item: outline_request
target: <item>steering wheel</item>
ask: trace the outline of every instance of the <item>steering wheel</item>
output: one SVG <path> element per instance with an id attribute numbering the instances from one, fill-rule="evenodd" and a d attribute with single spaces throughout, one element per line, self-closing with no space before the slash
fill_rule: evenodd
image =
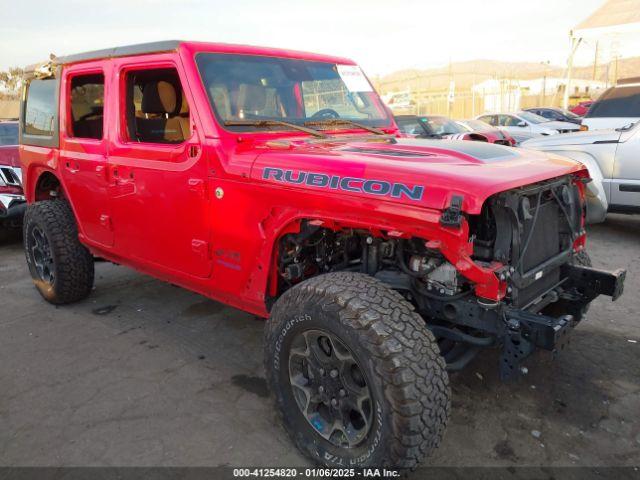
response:
<path id="1" fill-rule="evenodd" d="M 316 119 L 335 119 L 340 118 L 340 116 L 336 110 L 330 108 L 326 108 L 317 111 L 309 118 Z"/>

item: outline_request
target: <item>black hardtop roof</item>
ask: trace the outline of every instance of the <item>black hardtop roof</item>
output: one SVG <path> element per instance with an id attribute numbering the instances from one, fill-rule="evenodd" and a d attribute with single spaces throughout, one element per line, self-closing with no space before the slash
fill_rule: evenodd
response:
<path id="1" fill-rule="evenodd" d="M 122 46 L 106 49 L 85 52 L 58 57 L 53 60 L 55 64 L 61 65 L 104 58 L 109 58 L 154 53 L 171 51 L 176 50 L 183 41 L 179 40 L 169 40 L 165 41 L 160 41 Z"/>

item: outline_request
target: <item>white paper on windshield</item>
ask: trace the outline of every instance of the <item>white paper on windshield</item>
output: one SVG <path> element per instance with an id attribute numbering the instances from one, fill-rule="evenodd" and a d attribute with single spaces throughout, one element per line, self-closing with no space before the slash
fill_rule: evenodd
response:
<path id="1" fill-rule="evenodd" d="M 372 87 L 359 66 L 353 65 L 337 65 L 337 70 L 342 80 L 347 88 L 350 92 L 371 92 L 373 91 Z"/>

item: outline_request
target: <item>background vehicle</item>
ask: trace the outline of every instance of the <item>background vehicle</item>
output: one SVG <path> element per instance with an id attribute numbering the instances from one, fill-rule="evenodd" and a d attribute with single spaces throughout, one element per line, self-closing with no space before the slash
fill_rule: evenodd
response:
<path id="1" fill-rule="evenodd" d="M 492 126 L 480 120 L 474 119 L 467 119 L 465 120 L 456 120 L 456 122 L 469 130 L 483 135 L 487 138 L 488 142 L 508 146 L 515 146 L 516 142 L 514 138 L 506 131 Z"/>
<path id="2" fill-rule="evenodd" d="M 358 66 L 344 58 L 266 48 L 190 42 L 159 42 L 58 58 L 40 67 L 24 87 L 20 147 L 28 206 L 24 223 L 25 254 L 34 284 L 45 300 L 60 305 L 89 296 L 95 279 L 92 254 L 139 270 L 265 318 L 265 371 L 283 423 L 296 447 L 317 462 L 333 466 L 391 466 L 409 470 L 439 445 L 449 416 L 450 394 L 447 370 L 460 370 L 484 347 L 500 348 L 500 374 L 505 380 L 519 375 L 521 361 L 536 349 L 559 349 L 592 300 L 602 293 L 615 299 L 623 292 L 624 272 L 606 272 L 589 267 L 583 223 L 585 167 L 576 161 L 486 143 L 400 138 L 392 117 Z"/>
<path id="3" fill-rule="evenodd" d="M 565 133 L 579 130 L 578 126 L 572 123 L 550 121 L 544 118 L 529 112 L 520 112 L 512 114 L 485 114 L 476 118 L 506 131 L 516 140 L 518 144 L 528 139 L 543 135 L 553 135 L 559 133 Z"/>
<path id="4" fill-rule="evenodd" d="M 551 121 L 557 121 L 573 123 L 580 125 L 582 119 L 577 115 L 570 111 L 559 108 L 549 107 L 537 107 L 523 110 L 536 114 Z"/>
<path id="5" fill-rule="evenodd" d="M 486 128 L 482 131 L 478 131 L 460 122 L 448 118 L 444 116 L 430 115 L 425 116 L 407 115 L 397 115 L 394 118 L 401 132 L 406 135 L 421 138 L 433 138 L 478 141 L 510 145 L 512 140 L 508 135 L 495 129 L 489 125 L 484 124 Z"/>
<path id="6" fill-rule="evenodd" d="M 582 117 L 586 114 L 593 103 L 593 100 L 589 100 L 587 101 L 580 102 L 575 106 L 571 108 L 570 107 L 570 111 L 576 115 Z"/>
<path id="7" fill-rule="evenodd" d="M 607 211 L 627 213 L 640 213 L 640 123 L 636 123 L 633 127 L 614 130 L 599 130 L 566 135 L 533 139 L 523 143 L 523 147 L 559 154 L 579 161 L 587 167 L 592 181 L 588 185 L 587 221 L 593 223 L 604 221 Z"/>
<path id="8" fill-rule="evenodd" d="M 640 120 L 640 78 L 631 78 L 633 79 L 620 80 L 617 86 L 609 88 L 592 104 L 582 121 L 583 125 L 587 126 L 589 130 L 620 128 Z"/>
<path id="9" fill-rule="evenodd" d="M 26 203 L 22 188 L 22 180 L 21 169 L 19 163 L 18 140 L 18 121 L 0 121 L 0 228 L 19 225 L 26 207 Z"/>
<path id="10" fill-rule="evenodd" d="M 394 119 L 400 131 L 407 135 L 422 138 L 446 138 L 457 135 L 470 133 L 468 129 L 458 124 L 454 121 L 445 116 L 433 115 L 424 115 L 420 116 L 414 115 L 395 115 Z M 481 140 L 486 141 L 483 137 Z"/>

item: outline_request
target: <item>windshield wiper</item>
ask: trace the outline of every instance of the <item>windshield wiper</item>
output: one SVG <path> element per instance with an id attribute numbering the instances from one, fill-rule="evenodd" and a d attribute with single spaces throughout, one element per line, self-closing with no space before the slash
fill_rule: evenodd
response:
<path id="1" fill-rule="evenodd" d="M 320 138 L 327 138 L 327 135 L 317 130 L 296 124 L 284 121 L 269 119 L 263 119 L 261 120 L 231 120 L 224 123 L 225 126 L 250 126 L 261 127 L 282 126 L 301 131 Z"/>
<path id="2" fill-rule="evenodd" d="M 351 120 L 340 118 L 334 118 L 336 119 L 318 120 L 311 120 L 303 123 L 307 126 L 311 125 L 324 126 L 349 125 L 371 132 L 377 135 L 386 135 L 386 133 L 381 130 L 374 127 L 367 126 Z"/>

